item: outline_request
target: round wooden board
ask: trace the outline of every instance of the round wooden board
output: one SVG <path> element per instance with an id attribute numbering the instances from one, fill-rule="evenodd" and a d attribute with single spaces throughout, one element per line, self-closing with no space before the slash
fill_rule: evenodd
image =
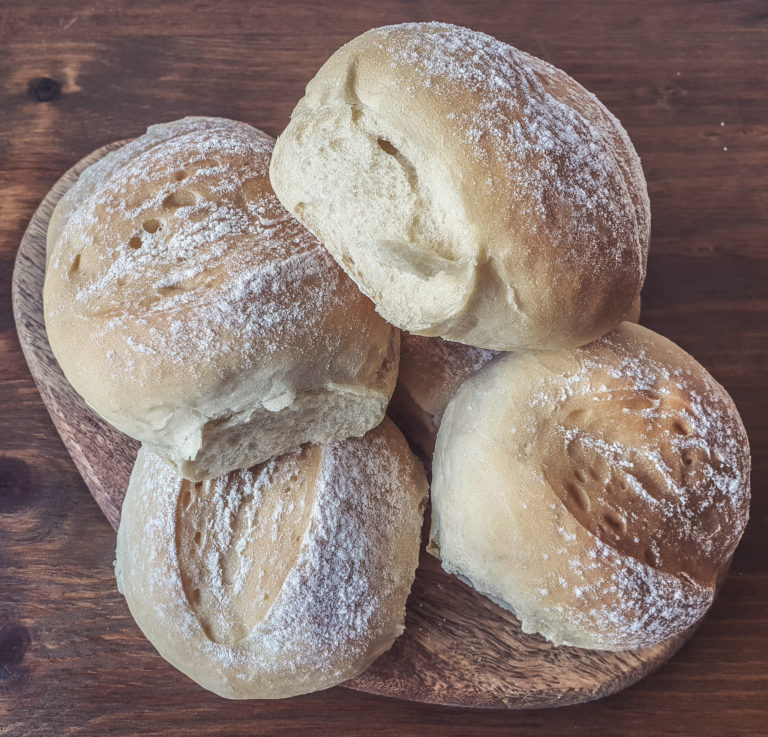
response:
<path id="1" fill-rule="evenodd" d="M 391 650 L 378 659 L 367 672 L 343 685 L 353 689 L 398 698 L 449 705 L 509 708 L 537 708 L 578 703 L 606 696 L 634 683 L 670 658 L 690 636 L 691 630 L 652 648 L 614 653 L 553 646 L 539 636 L 524 634 L 514 616 L 443 571 L 438 562 L 423 551 L 407 608 L 406 629 Z M 117 529 L 124 495 L 139 444 L 102 421 L 69 386 L 52 354 L 45 331 L 42 304 L 47 226 L 56 203 L 88 165 L 125 143 L 109 144 L 81 160 L 57 182 L 36 211 L 25 233 L 17 255 L 13 277 L 13 307 L 18 334 L 29 367 L 53 421 L 86 484 L 112 526 Z"/>

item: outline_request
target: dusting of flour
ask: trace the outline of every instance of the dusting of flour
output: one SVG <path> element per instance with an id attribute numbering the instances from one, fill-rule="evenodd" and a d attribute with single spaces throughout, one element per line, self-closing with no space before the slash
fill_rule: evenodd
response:
<path id="1" fill-rule="evenodd" d="M 275 598 L 259 620 L 233 642 L 218 642 L 208 636 L 183 587 L 183 561 L 176 543 L 178 502 L 185 483 L 158 457 L 143 448 L 133 477 L 123 523 L 131 540 L 143 540 L 145 544 L 128 549 L 130 560 L 120 561 L 128 597 L 140 624 L 145 631 L 159 633 L 152 641 L 165 656 L 182 668 L 199 663 L 221 682 L 257 684 L 268 692 L 270 682 L 290 681 L 298 694 L 304 684 L 331 684 L 351 675 L 358 661 L 388 646 L 401 629 L 405 602 L 417 563 L 420 525 L 427 482 L 415 483 L 413 460 L 393 443 L 394 426 L 387 421 L 363 438 L 353 438 L 323 446 L 307 528 L 302 533 L 298 555 Z M 236 472 L 213 482 L 208 492 L 218 495 L 216 519 L 210 521 L 208 533 L 217 539 L 208 562 L 203 560 L 201 573 L 224 604 L 239 591 L 252 563 L 238 559 L 239 573 L 226 578 L 224 557 L 237 560 L 248 545 L 253 526 L 234 523 L 234 518 L 250 505 L 252 519 L 259 515 L 259 504 L 271 485 L 298 477 L 302 455 L 294 452 L 248 471 Z M 296 513 L 289 492 L 261 532 L 289 523 L 288 517 Z M 262 552 L 269 549 L 269 540 L 263 541 Z M 268 557 L 258 565 L 270 566 Z"/>
<path id="2" fill-rule="evenodd" d="M 387 26 L 370 32 L 390 60 L 394 83 L 417 99 L 427 92 L 439 101 L 453 101 L 453 108 L 446 115 L 475 160 L 483 163 L 489 172 L 499 165 L 506 168 L 506 179 L 513 183 L 511 192 L 496 191 L 494 179 L 489 173 L 488 190 L 515 211 L 520 228 L 538 230 L 541 241 L 561 251 L 559 258 L 609 275 L 618 263 L 630 259 L 644 267 L 650 230 L 650 210 L 642 168 L 629 138 L 616 118 L 592 95 L 562 71 L 488 35 L 441 22 Z"/>

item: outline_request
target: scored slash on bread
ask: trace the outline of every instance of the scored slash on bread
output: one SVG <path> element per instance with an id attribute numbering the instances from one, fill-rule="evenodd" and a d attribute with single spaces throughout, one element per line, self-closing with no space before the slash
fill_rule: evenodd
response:
<path id="1" fill-rule="evenodd" d="M 405 605 L 418 561 L 421 525 L 428 486 L 423 470 L 394 424 L 387 419 L 363 437 L 303 448 L 248 470 L 234 472 L 210 481 L 194 483 L 180 477 L 146 447 L 140 451 L 129 485 L 118 535 L 116 568 L 118 583 L 139 626 L 165 659 L 203 686 L 227 698 L 282 698 L 331 686 L 358 675 L 391 646 L 404 627 Z"/>

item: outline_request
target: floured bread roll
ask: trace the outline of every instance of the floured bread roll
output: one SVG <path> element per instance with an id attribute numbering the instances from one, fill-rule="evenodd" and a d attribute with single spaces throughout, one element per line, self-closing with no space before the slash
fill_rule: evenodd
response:
<path id="1" fill-rule="evenodd" d="M 270 174 L 277 197 L 322 241 L 390 323 L 416 334 L 435 336 L 495 350 L 567 347 L 581 345 L 607 332 L 625 317 L 644 280 L 650 225 L 649 203 L 640 162 L 624 129 L 599 101 L 565 73 L 485 34 L 441 23 L 415 23 L 373 29 L 336 51 L 312 80 L 275 147 Z"/>
<path id="2" fill-rule="evenodd" d="M 712 603 L 718 576 L 725 570 L 748 519 L 750 462 L 747 437 L 737 411 L 725 390 L 690 356 L 668 340 L 644 328 L 626 322 L 605 337 L 581 349 L 501 356 L 465 383 L 448 406 L 439 429 L 433 465 L 431 538 L 447 571 L 461 575 L 477 589 L 513 610 L 526 632 L 538 632 L 554 642 L 588 648 L 618 650 L 650 646 L 690 627 Z"/>
<path id="3" fill-rule="evenodd" d="M 417 567 L 421 524 L 427 489 L 424 471 L 393 424 L 387 420 L 362 438 L 352 438 L 323 446 L 309 446 L 259 466 L 198 484 L 182 479 L 145 447 L 139 453 L 124 504 L 118 536 L 116 568 L 118 584 L 138 625 L 164 658 L 201 685 L 227 698 L 282 698 L 329 687 L 363 672 L 403 632 L 405 604 Z"/>
<path id="4" fill-rule="evenodd" d="M 321 443 L 363 433 L 380 422 L 393 389 L 397 370 L 398 336 L 329 256 L 319 242 L 283 209 L 269 186 L 268 169 L 273 140 L 243 123 L 211 118 L 193 118 L 158 126 L 86 171 L 73 189 L 83 188 L 62 202 L 44 288 L 44 309 L 49 342 L 68 380 L 97 413 L 120 430 L 144 442 L 189 479 L 204 479 L 260 462 L 307 442 Z"/>
<path id="5" fill-rule="evenodd" d="M 437 431 L 445 408 L 463 382 L 499 353 L 437 338 L 428 338 L 401 332 L 399 372 L 397 382 L 388 411 L 411 444 L 419 449 L 427 459 L 432 457 Z"/>

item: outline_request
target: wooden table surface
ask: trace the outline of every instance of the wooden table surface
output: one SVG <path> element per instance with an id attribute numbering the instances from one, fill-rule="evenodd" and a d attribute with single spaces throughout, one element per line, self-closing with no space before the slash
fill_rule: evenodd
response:
<path id="1" fill-rule="evenodd" d="M 768 735 L 768 500 L 764 481 L 768 467 L 768 161 L 768 3 L 764 1 L 701 2 L 616 0 L 504 2 L 379 0 L 337 9 L 323 3 L 239 2 L 114 2 L 0 0 L 0 645 L 0 735 L 417 735 L 421 737 L 515 735 Z M 686 347 L 731 391 L 746 424 L 753 452 L 753 515 L 722 593 L 695 636 L 673 660 L 638 685 L 603 701 L 555 710 L 516 712 L 443 708 L 364 695 L 342 688 L 279 702 L 227 702 L 201 690 L 167 665 L 141 636 L 115 587 L 112 566 L 115 536 L 78 475 L 45 410 L 21 354 L 12 318 L 10 288 L 14 257 L 28 219 L 57 178 L 73 163 L 108 141 L 139 135 L 148 124 L 192 114 L 219 115 L 244 120 L 276 136 L 315 70 L 343 42 L 373 26 L 409 20 L 445 20 L 487 31 L 564 69 L 599 96 L 626 126 L 643 160 L 652 203 L 653 231 L 642 322 Z"/>

